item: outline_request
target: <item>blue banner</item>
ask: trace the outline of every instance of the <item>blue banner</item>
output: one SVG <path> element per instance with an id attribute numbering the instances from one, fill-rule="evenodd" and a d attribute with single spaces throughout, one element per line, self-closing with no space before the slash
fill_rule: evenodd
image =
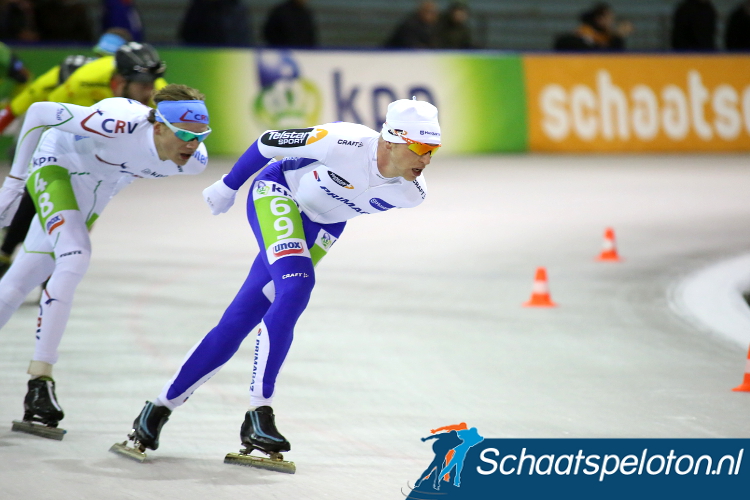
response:
<path id="1" fill-rule="evenodd" d="M 432 460 L 421 474 L 409 481 L 409 490 L 402 490 L 408 500 L 454 500 L 556 498 L 597 499 L 658 499 L 671 498 L 692 499 L 746 497 L 750 483 L 750 466 L 742 467 L 746 449 L 750 444 L 750 439 L 486 439 L 475 429 L 462 424 L 436 430 L 422 441 L 432 441 Z"/>

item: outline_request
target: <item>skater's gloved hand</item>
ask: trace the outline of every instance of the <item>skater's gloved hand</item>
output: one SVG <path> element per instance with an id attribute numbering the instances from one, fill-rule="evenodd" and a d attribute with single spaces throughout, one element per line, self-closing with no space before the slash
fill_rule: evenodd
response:
<path id="1" fill-rule="evenodd" d="M 19 206 L 26 182 L 22 179 L 8 176 L 5 180 L 0 191 L 0 227 L 8 226 L 11 222 Z"/>
<path id="2" fill-rule="evenodd" d="M 229 187 L 224 183 L 223 178 L 227 176 L 225 175 L 221 179 L 210 186 L 203 191 L 203 196 L 213 215 L 217 215 L 228 211 L 234 203 L 237 191 Z"/>

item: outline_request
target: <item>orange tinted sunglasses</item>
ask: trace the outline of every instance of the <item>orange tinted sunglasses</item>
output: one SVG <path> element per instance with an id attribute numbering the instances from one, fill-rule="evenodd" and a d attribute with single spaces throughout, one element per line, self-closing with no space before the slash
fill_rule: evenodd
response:
<path id="1" fill-rule="evenodd" d="M 402 139 L 407 143 L 409 149 L 414 152 L 418 155 L 421 156 L 427 153 L 431 153 L 431 157 L 440 147 L 440 145 L 428 144 L 416 141 L 412 139 L 405 137 L 401 131 L 395 131 L 388 129 L 389 133 Z"/>

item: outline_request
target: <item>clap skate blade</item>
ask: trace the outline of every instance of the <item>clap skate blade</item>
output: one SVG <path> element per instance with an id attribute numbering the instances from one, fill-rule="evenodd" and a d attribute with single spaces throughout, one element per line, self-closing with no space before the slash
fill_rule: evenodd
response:
<path id="1" fill-rule="evenodd" d="M 142 463 L 146 460 L 147 456 L 145 452 L 146 448 L 136 441 L 130 436 L 128 436 L 130 440 L 134 441 L 133 447 L 128 447 L 128 440 L 126 440 L 121 443 L 116 443 L 111 446 L 109 450 L 110 452 L 124 456 Z"/>
<path id="2" fill-rule="evenodd" d="M 294 474 L 296 471 L 296 465 L 292 462 L 283 460 L 283 455 L 278 452 L 266 452 L 258 448 L 245 448 L 238 453 L 228 453 L 224 459 L 224 463 L 251 467 L 273 471 Z M 258 450 L 270 456 L 267 457 L 261 457 L 249 455 L 254 449 Z"/>
<path id="3" fill-rule="evenodd" d="M 54 427 L 31 421 L 23 421 L 13 420 L 12 425 L 12 431 L 22 432 L 46 438 L 57 440 L 62 440 L 67 431 L 65 429 L 57 428 L 55 423 Z"/>

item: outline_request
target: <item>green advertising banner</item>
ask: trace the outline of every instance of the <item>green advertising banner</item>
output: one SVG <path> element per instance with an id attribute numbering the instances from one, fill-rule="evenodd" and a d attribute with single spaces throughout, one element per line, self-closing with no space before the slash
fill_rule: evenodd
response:
<path id="1" fill-rule="evenodd" d="M 205 143 L 212 154 L 240 155 L 265 129 L 296 128 L 335 121 L 348 121 L 361 123 L 379 131 L 384 120 L 388 103 L 396 99 L 416 97 L 433 103 L 438 107 L 445 153 L 523 152 L 527 150 L 526 106 L 521 57 L 513 54 L 499 54 L 436 52 L 314 51 L 160 48 L 159 53 L 167 64 L 166 81 L 193 86 L 205 94 L 214 132 Z M 38 76 L 71 53 L 91 53 L 74 49 L 36 49 L 24 48 L 15 50 L 34 73 Z"/>

